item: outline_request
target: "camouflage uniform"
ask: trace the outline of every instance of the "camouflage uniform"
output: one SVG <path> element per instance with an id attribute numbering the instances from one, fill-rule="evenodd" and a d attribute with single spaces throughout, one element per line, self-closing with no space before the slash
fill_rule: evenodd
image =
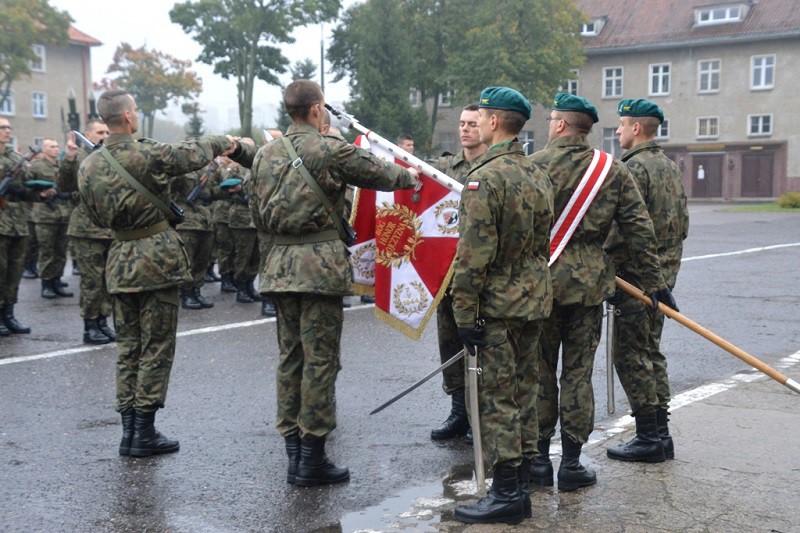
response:
<path id="1" fill-rule="evenodd" d="M 181 286 L 181 289 L 189 291 L 195 288 L 201 288 L 204 284 L 204 276 L 209 265 L 213 246 L 213 231 L 211 219 L 211 209 L 202 203 L 199 198 L 194 204 L 188 204 L 186 198 L 198 182 L 202 171 L 197 171 L 178 176 L 171 184 L 172 200 L 182 207 L 185 213 L 185 220 L 176 226 L 177 230 L 186 250 L 190 266 L 191 281 Z M 208 183 L 203 192 L 208 191 L 212 184 Z"/>
<path id="2" fill-rule="evenodd" d="M 642 258 L 641 269 L 646 294 L 666 288 L 660 270 L 653 227 L 640 193 L 631 174 L 621 162 L 615 160 L 597 195 L 564 250 L 551 269 L 553 285 L 553 311 L 544 325 L 541 344 L 541 382 L 538 395 L 538 408 L 540 439 L 549 440 L 553 435 L 560 415 L 561 431 L 577 443 L 585 443 L 594 426 L 594 397 L 591 379 L 595 352 L 600 339 L 602 318 L 602 302 L 614 292 L 614 268 L 602 249 L 613 221 L 617 222 L 632 250 Z M 567 136 L 554 139 L 542 150 L 532 155 L 532 160 L 549 175 L 554 187 L 555 220 L 559 217 L 592 160 L 593 150 L 584 136 Z M 559 360 L 559 346 L 562 352 L 562 366 L 560 399 L 556 372 Z"/>
<path id="3" fill-rule="evenodd" d="M 33 206 L 32 217 L 34 223 L 39 250 L 39 262 L 40 276 L 42 280 L 49 280 L 59 278 L 63 275 L 66 259 L 68 245 L 67 236 L 67 226 L 73 206 L 72 199 L 60 198 L 55 198 L 48 202 L 39 202 Z M 54 164 L 43 157 L 34 161 L 31 165 L 29 171 L 33 179 L 55 182 L 63 171 L 58 164 Z"/>
<path id="4" fill-rule="evenodd" d="M 552 223 L 553 199 L 549 179 L 526 158 L 520 141 L 496 145 L 474 162 L 466 180 L 479 183 L 477 189 L 464 188 L 459 209 L 459 239 L 455 261 L 452 289 L 454 319 L 459 327 L 473 327 L 477 316 L 485 319 L 487 346 L 478 351 L 478 363 L 483 370 L 478 379 L 478 390 L 482 444 L 490 468 L 495 469 L 501 462 L 517 468 L 524 457 L 535 456 L 538 436 L 536 409 L 536 385 L 538 381 L 538 360 L 536 348 L 543 321 L 551 311 L 552 287 L 547 265 L 549 234 Z"/>
<path id="5" fill-rule="evenodd" d="M 94 319 L 111 316 L 113 309 L 113 302 L 105 281 L 105 268 L 113 236 L 110 229 L 98 226 L 88 216 L 86 206 L 80 202 L 70 216 L 67 232 L 74 248 L 73 260 L 77 262 L 80 273 L 80 300 L 81 316 L 86 319 Z M 86 148 L 81 148 L 73 160 L 64 159 L 61 164 L 62 171 L 57 178 L 57 184 L 60 190 L 67 192 L 78 192 L 78 169 L 83 161 L 90 153 Z"/>
<path id="6" fill-rule="evenodd" d="M 260 150 L 256 157 L 254 147 L 243 145 L 241 154 L 235 159 L 251 169 L 257 226 L 275 238 L 260 277 L 260 292 L 273 296 L 278 310 L 277 324 L 280 358 L 277 371 L 278 429 L 286 437 L 299 432 L 300 437 L 324 437 L 335 428 L 335 380 L 340 367 L 340 340 L 342 325 L 342 297 L 353 292 L 353 274 L 344 243 L 340 239 L 331 218 L 342 213 L 329 213 L 292 164 L 282 142 L 271 142 Z M 309 172 L 335 206 L 347 183 L 369 189 L 389 190 L 412 187 L 417 181 L 402 168 L 382 161 L 364 150 L 337 139 L 321 136 L 313 126 L 295 123 L 285 132 Z"/>
<path id="7" fill-rule="evenodd" d="M 451 290 L 452 284 L 447 288 L 444 296 L 437 307 L 436 313 L 437 321 L 437 331 L 440 359 L 443 364 L 463 349 L 463 345 L 457 334 L 457 326 L 453 315 Z M 454 155 L 446 152 L 435 162 L 434 167 L 463 185 L 473 165 L 464 158 L 463 148 L 458 154 Z M 443 388 L 446 394 L 450 395 L 465 388 L 465 367 L 463 358 L 456 363 L 450 366 L 442 372 L 443 378 Z"/>
<path id="8" fill-rule="evenodd" d="M 215 200 L 212 210 L 212 217 L 214 225 L 215 235 L 215 245 L 216 249 L 213 253 L 216 257 L 220 276 L 225 276 L 230 275 L 232 280 L 234 249 L 233 238 L 228 224 L 230 211 L 233 203 L 232 195 L 227 194 Z M 217 185 L 226 179 L 225 173 L 218 171 L 214 177 L 214 184 Z"/>
<path id="9" fill-rule="evenodd" d="M 111 228 L 115 235 L 106 266 L 106 280 L 109 291 L 114 297 L 115 323 L 119 353 L 117 368 L 117 409 L 120 413 L 132 407 L 141 412 L 153 412 L 164 405 L 169 375 L 174 356 L 178 309 L 177 287 L 190 281 L 188 258 L 177 232 L 168 225 L 164 213 L 114 171 L 98 151 L 86 158 L 79 170 L 78 184 L 81 200 L 86 206 L 89 217 L 99 226 Z M 232 145 L 225 136 L 210 136 L 194 141 L 168 145 L 149 140 L 135 141 L 131 135 L 112 134 L 104 141 L 109 153 L 140 183 L 163 201 L 168 204 L 171 178 L 201 168 Z"/>
<path id="10" fill-rule="evenodd" d="M 614 362 L 621 382 L 626 392 L 634 415 L 655 411 L 659 407 L 667 409 L 670 398 L 665 356 L 658 349 L 665 316 L 639 300 L 619 291 L 615 302 L 618 313 L 614 323 Z M 658 253 L 665 281 L 670 289 L 674 288 L 682 257 L 683 241 L 687 238 L 689 225 L 687 203 L 680 170 L 665 154 L 656 141 L 648 141 L 628 150 L 621 158 L 633 175 L 645 202 L 658 239 Z M 617 275 L 640 288 L 643 282 L 636 256 L 615 226 L 605 246 L 617 269 Z"/>
<path id="11" fill-rule="evenodd" d="M 228 217 L 228 223 L 234 245 L 232 265 L 233 269 L 233 279 L 236 284 L 249 284 L 256 278 L 260 262 L 258 242 L 258 237 L 252 214 L 249 206 L 248 199 L 251 195 L 251 183 L 245 170 L 239 174 L 231 174 L 227 178 L 238 177 L 244 179 L 243 188 L 241 192 L 232 195 L 232 203 Z"/>

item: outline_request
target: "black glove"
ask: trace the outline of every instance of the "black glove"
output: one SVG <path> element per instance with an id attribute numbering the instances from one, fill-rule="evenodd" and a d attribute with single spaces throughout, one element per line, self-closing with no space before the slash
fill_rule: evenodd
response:
<path id="1" fill-rule="evenodd" d="M 482 348 L 486 346 L 485 333 L 485 327 L 482 325 L 476 325 L 472 327 L 458 327 L 457 331 L 459 338 L 462 342 L 470 355 L 476 355 L 476 348 Z"/>
<path id="2" fill-rule="evenodd" d="M 652 302 L 654 309 L 658 310 L 658 303 L 660 302 L 675 310 L 679 312 L 677 304 L 669 289 L 668 288 L 662 290 L 656 291 L 650 294 L 649 296 Z"/>
<path id="3" fill-rule="evenodd" d="M 620 287 L 616 287 L 613 295 L 606 300 L 609 305 L 616 307 L 624 301 L 625 295 L 624 291 Z"/>

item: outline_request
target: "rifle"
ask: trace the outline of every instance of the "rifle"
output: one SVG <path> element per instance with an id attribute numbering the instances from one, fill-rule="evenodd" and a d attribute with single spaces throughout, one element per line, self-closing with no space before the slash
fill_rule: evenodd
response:
<path id="1" fill-rule="evenodd" d="M 42 149 L 39 147 L 29 147 L 29 151 L 26 155 L 19 159 L 0 182 L 0 208 L 5 208 L 4 198 L 12 187 L 14 181 L 22 167 L 26 162 L 30 162 Z"/>
<path id="2" fill-rule="evenodd" d="M 89 149 L 90 152 L 100 147 L 100 143 L 94 144 L 86 137 L 76 130 L 71 130 L 79 144 L 84 146 Z"/>
<path id="3" fill-rule="evenodd" d="M 204 188 L 210 178 L 211 174 L 220 166 L 216 159 L 205 168 L 199 177 L 197 184 L 193 188 L 184 200 L 190 205 L 193 206 L 203 188 Z"/>

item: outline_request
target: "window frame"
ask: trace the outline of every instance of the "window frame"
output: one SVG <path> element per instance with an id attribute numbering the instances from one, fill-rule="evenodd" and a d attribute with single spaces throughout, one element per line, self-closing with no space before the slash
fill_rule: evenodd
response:
<path id="1" fill-rule="evenodd" d="M 526 155 L 532 155 L 535 150 L 534 146 L 535 142 L 535 130 L 521 130 L 518 136 L 518 140 L 523 144 L 523 148 L 526 143 L 529 143 L 529 147 L 526 151 Z"/>
<path id="2" fill-rule="evenodd" d="M 16 111 L 15 92 L 12 88 L 8 90 L 9 96 L 6 102 L 6 106 L 7 104 L 10 110 L 5 112 L 1 106 L 0 108 L 0 116 L 16 116 Z"/>
<path id="3" fill-rule="evenodd" d="M 747 15 L 747 11 L 746 6 L 741 3 L 731 3 L 733 4 L 702 7 L 695 8 L 695 27 L 700 27 L 727 24 L 741 23 Z M 724 9 L 724 16 L 716 18 L 714 14 Z M 731 15 L 733 10 L 737 10 L 736 16 Z M 704 19 L 704 15 L 708 16 Z"/>
<path id="4" fill-rule="evenodd" d="M 776 54 L 762 54 L 760 55 L 755 55 L 751 56 L 750 65 L 750 87 L 751 91 L 757 91 L 772 90 L 775 86 L 777 61 Z M 756 85 L 755 80 L 756 67 L 755 65 L 756 59 L 760 59 L 763 58 L 771 58 L 772 62 L 771 66 L 772 74 L 772 82 L 768 85 Z M 762 66 L 762 74 L 761 79 L 765 77 L 763 73 L 766 72 L 765 67 Z"/>
<path id="5" fill-rule="evenodd" d="M 602 133 L 602 145 L 603 151 L 605 151 L 613 156 L 618 158 L 623 152 L 623 150 L 619 142 L 619 135 L 616 134 L 617 128 L 603 128 Z M 611 149 L 607 149 L 607 143 L 610 139 Z"/>
<path id="6" fill-rule="evenodd" d="M 659 126 L 657 130 L 654 138 L 657 140 L 669 140 L 669 119 L 665 118 Z M 665 128 L 666 130 L 666 134 L 662 133 Z"/>
<path id="7" fill-rule="evenodd" d="M 35 118 L 47 118 L 47 93 L 42 91 L 32 91 L 32 116 Z M 37 95 L 41 95 L 42 99 L 41 106 L 41 113 L 37 114 Z"/>
<path id="8" fill-rule="evenodd" d="M 421 94 L 419 89 L 413 87 L 409 89 L 409 102 L 412 108 L 417 108 L 421 106 Z"/>
<path id="9" fill-rule="evenodd" d="M 672 71 L 671 66 L 671 62 L 665 63 L 657 63 L 649 64 L 648 69 L 648 96 L 669 96 L 671 93 L 671 77 Z M 653 81 L 656 76 L 658 76 L 661 92 L 653 92 Z M 666 76 L 662 70 L 658 75 L 653 70 L 656 66 L 662 69 L 667 66 Z M 663 91 L 664 80 L 666 78 L 667 91 Z"/>
<path id="10" fill-rule="evenodd" d="M 603 67 L 603 72 L 602 95 L 602 99 L 619 98 L 624 94 L 624 66 L 613 66 L 611 67 Z M 607 94 L 607 81 L 610 79 L 617 79 L 617 76 L 611 77 L 607 77 L 607 70 L 619 70 L 619 94 Z"/>
<path id="11" fill-rule="evenodd" d="M 721 76 L 722 62 L 721 58 L 713 58 L 711 59 L 702 59 L 697 61 L 697 77 L 698 83 L 697 88 L 698 94 L 712 94 L 719 93 L 721 89 Z M 718 67 L 716 71 L 710 70 L 706 72 L 709 74 L 709 83 L 715 71 L 717 75 L 717 89 L 702 89 L 702 76 L 703 72 L 701 69 L 703 63 L 710 63 L 712 62 L 718 62 Z"/>
<path id="12" fill-rule="evenodd" d="M 438 107 L 443 108 L 447 108 L 452 107 L 453 91 L 448 88 L 441 92 L 438 96 Z"/>
<path id="13" fill-rule="evenodd" d="M 748 137 L 768 137 L 773 135 L 774 127 L 774 113 L 762 113 L 760 114 L 749 114 L 747 117 L 746 133 Z M 754 133 L 751 129 L 752 125 L 752 119 L 757 118 L 759 119 L 759 130 L 763 129 L 764 118 L 769 117 L 769 131 L 759 131 Z"/>
<path id="14" fill-rule="evenodd" d="M 42 73 L 46 73 L 46 46 L 39 44 L 35 44 L 31 47 L 35 55 L 37 55 L 40 59 L 38 69 L 36 64 L 32 61 L 29 62 L 29 67 L 32 72 Z"/>
<path id="15" fill-rule="evenodd" d="M 720 134 L 720 125 L 719 116 L 706 116 L 702 117 L 697 117 L 696 126 L 696 139 L 715 139 L 719 138 Z M 705 120 L 712 120 L 716 121 L 716 134 L 709 134 L 701 135 L 701 121 Z"/>

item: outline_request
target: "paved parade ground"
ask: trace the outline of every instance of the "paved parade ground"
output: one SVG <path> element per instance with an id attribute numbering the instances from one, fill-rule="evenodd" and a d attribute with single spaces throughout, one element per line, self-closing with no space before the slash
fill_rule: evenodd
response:
<path id="1" fill-rule="evenodd" d="M 261 319 L 259 304 L 237 304 L 214 283 L 203 288 L 217 306 L 209 311 L 181 311 L 177 349 L 166 409 L 159 412 L 156 427 L 182 443 L 180 453 L 144 459 L 123 458 L 116 454 L 122 427 L 113 407 L 116 346 L 83 346 L 75 276 L 66 277 L 77 296 L 50 301 L 39 298 L 40 280 L 23 280 L 16 314 L 34 333 L 0 339 L 0 531 L 133 531 L 208 532 L 225 531 L 779 531 L 800 531 L 800 508 L 798 504 L 800 397 L 677 323 L 668 320 L 661 346 L 668 357 L 673 396 L 671 428 L 676 445 L 676 460 L 650 465 L 611 462 L 604 448 L 631 437 L 633 424 L 623 392 L 617 382 L 615 414 L 607 414 L 605 341 L 601 343 L 595 365 L 596 430 L 582 458 L 597 469 L 598 485 L 565 495 L 553 489 L 532 493 L 534 518 L 518 526 L 466 526 L 451 519 L 456 502 L 474 498 L 471 448 L 461 441 L 433 443 L 428 434 L 450 411 L 438 376 L 383 412 L 369 417 L 369 411 L 438 366 L 435 327 L 430 326 L 420 341 L 412 342 L 373 317 L 373 308 L 353 297 L 345 316 L 341 372 L 337 383 L 338 425 L 327 446 L 334 463 L 351 468 L 351 482 L 339 486 L 303 489 L 287 484 L 284 444 L 275 427 L 275 370 L 278 354 L 274 319 Z M 692 204 L 690 233 L 675 294 L 682 313 L 794 379 L 800 379 L 800 213 L 734 212 L 724 204 Z"/>

